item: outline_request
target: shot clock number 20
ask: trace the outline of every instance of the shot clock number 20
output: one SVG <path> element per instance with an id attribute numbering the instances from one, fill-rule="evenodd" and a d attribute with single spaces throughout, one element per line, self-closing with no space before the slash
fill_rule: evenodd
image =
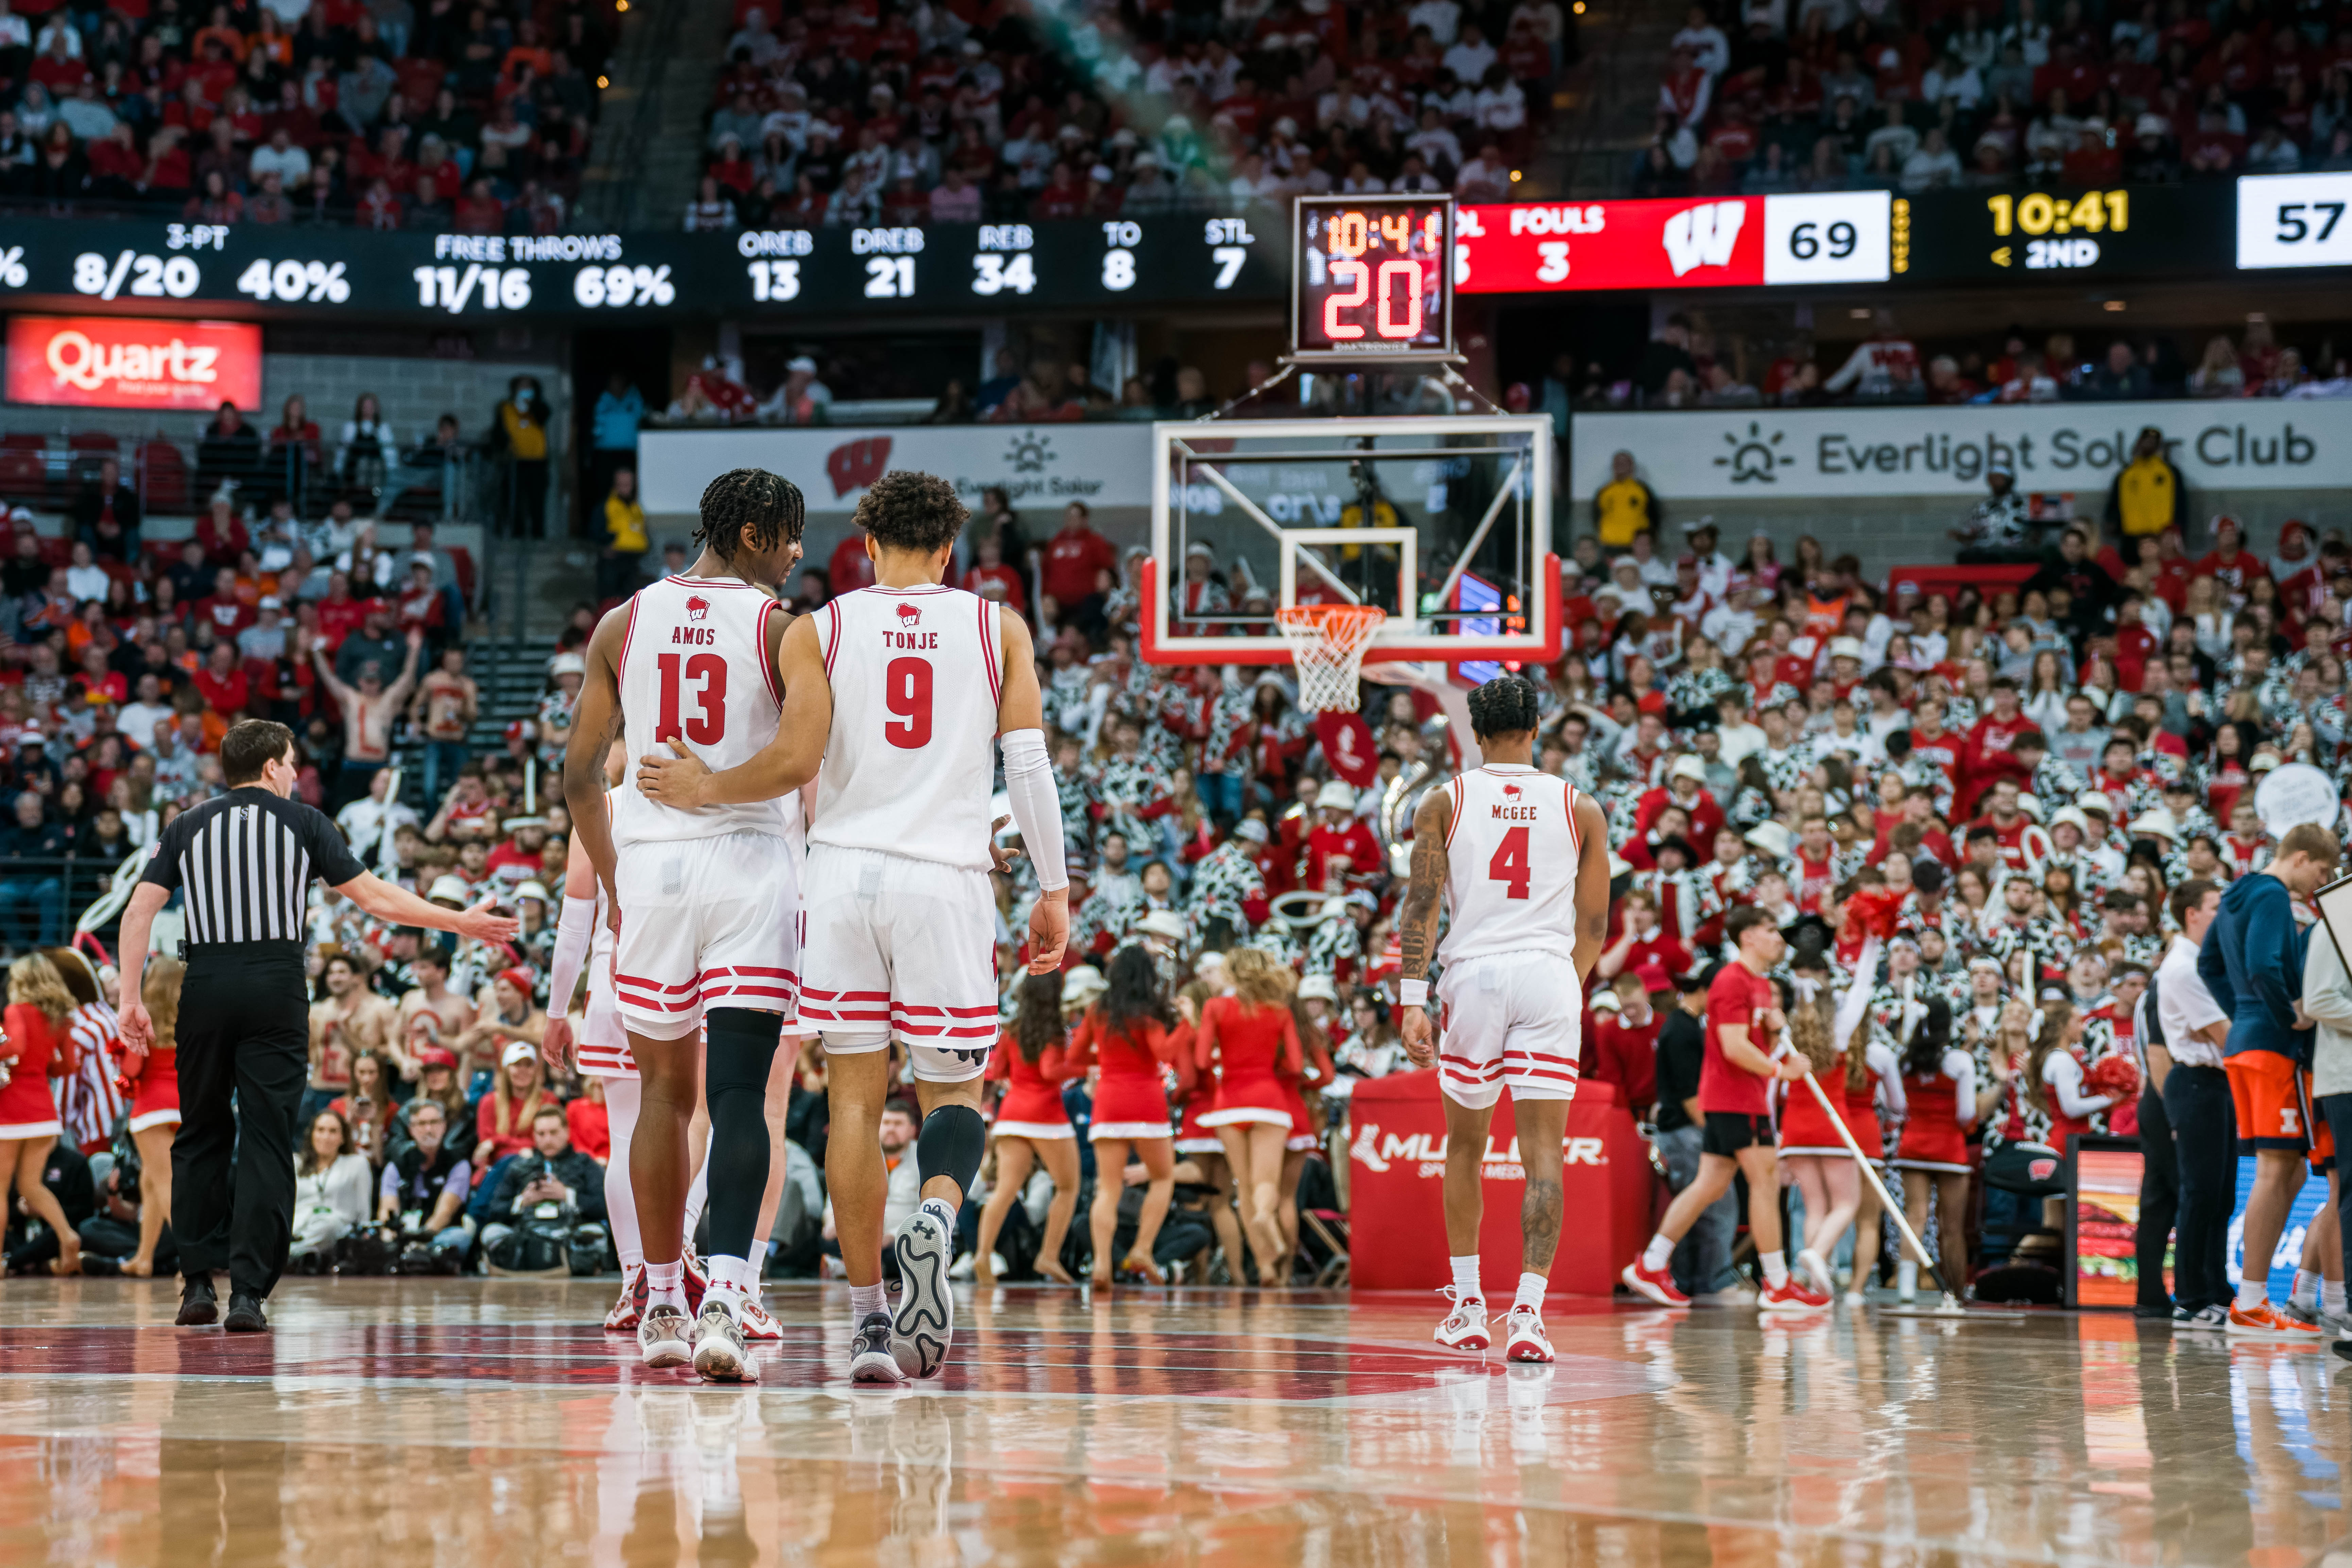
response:
<path id="1" fill-rule="evenodd" d="M 1393 198 L 1309 197 L 1297 200 L 1295 221 L 1292 358 L 1303 363 L 1332 363 L 1379 355 L 1440 359 L 1452 354 L 1454 205 L 1450 196 L 1402 196 Z"/>

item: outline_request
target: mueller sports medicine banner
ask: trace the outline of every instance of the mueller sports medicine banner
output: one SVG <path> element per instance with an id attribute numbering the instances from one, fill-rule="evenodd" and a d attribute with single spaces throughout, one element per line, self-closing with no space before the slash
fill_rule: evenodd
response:
<path id="1" fill-rule="evenodd" d="M 95 316 L 15 316 L 7 321 L 5 395 L 14 404 L 210 412 L 226 400 L 246 410 L 257 410 L 261 394 L 262 330 L 257 324 Z"/>
<path id="2" fill-rule="evenodd" d="M 1607 482 L 1612 453 L 1632 452 L 1641 477 L 1664 497 L 1696 500 L 1917 495 L 1975 499 L 1985 492 L 1985 471 L 1995 460 L 2011 463 L 2021 491 L 2105 489 L 2125 461 L 2140 428 L 2153 425 L 2164 434 L 2171 457 L 2192 486 L 2233 489 L 2295 489 L 2342 484 L 2352 469 L 2352 400 L 2244 400 L 1869 408 L 1770 409 L 1577 415 L 1572 420 L 1570 496 L 1580 505 Z"/>
<path id="3" fill-rule="evenodd" d="M 1150 426 L 1140 424 L 779 428 L 646 429 L 640 437 L 640 488 L 646 510 L 659 514 L 692 513 L 711 475 L 737 467 L 762 467 L 792 479 L 803 489 L 810 513 L 847 515 L 875 479 L 892 468 L 914 468 L 950 479 L 968 503 L 976 503 L 983 488 L 1002 486 L 1015 507 L 1045 510 L 1079 500 L 1093 507 L 1147 507 L 1151 503 Z"/>

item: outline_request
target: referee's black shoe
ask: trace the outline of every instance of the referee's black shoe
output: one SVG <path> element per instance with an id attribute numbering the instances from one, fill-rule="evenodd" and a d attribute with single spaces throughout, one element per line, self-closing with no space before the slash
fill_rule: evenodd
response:
<path id="1" fill-rule="evenodd" d="M 2352 1362 L 2352 1339 L 2339 1339 L 2333 1342 L 2330 1348 L 2335 1355 Z"/>
<path id="2" fill-rule="evenodd" d="M 228 1311 L 223 1322 L 224 1329 L 230 1333 L 246 1333 L 266 1331 L 269 1326 L 259 1300 L 241 1291 L 233 1289 Z"/>
<path id="3" fill-rule="evenodd" d="M 217 1300 L 210 1274 L 199 1274 L 184 1277 L 182 1304 L 175 1320 L 175 1326 L 208 1326 L 218 1321 L 219 1313 Z"/>

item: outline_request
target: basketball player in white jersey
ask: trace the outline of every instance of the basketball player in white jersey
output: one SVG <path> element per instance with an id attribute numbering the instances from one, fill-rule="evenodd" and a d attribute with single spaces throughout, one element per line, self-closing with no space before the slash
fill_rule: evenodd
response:
<path id="1" fill-rule="evenodd" d="M 797 895 L 783 792 L 690 812 L 659 803 L 624 784 L 605 810 L 603 760 L 618 727 L 633 757 L 681 736 L 722 766 L 757 756 L 775 742 L 783 697 L 777 656 L 791 617 L 772 595 L 800 556 L 804 508 L 800 490 L 774 474 L 745 468 L 719 475 L 700 498 L 699 557 L 685 573 L 658 580 L 608 614 L 593 633 L 565 764 L 566 804 L 617 921 L 613 965 L 616 1008 L 643 1083 L 629 1172 L 644 1252 L 646 1300 L 637 1328 L 642 1360 L 652 1368 L 686 1363 L 713 1382 L 756 1379 L 741 1321 L 758 1278 L 750 1252 L 771 1160 L 764 1109 L 772 1058 L 797 994 Z M 683 1221 L 689 1183 L 688 1127 L 698 1097 L 709 1104 L 710 1289 L 690 1321 L 683 1280 Z M 695 1053 L 698 1029 L 704 1037 L 699 1097 Z"/>
<path id="2" fill-rule="evenodd" d="M 1534 686 L 1507 674 L 1472 691 L 1467 705 L 1484 765 L 1426 795 L 1415 816 L 1409 884 L 1400 909 L 1402 1036 L 1410 1059 L 1422 1068 L 1437 1063 L 1447 1127 L 1444 1205 L 1454 1283 L 1446 1289 L 1454 1307 L 1433 1337 L 1451 1348 L 1485 1350 L 1492 1343 L 1477 1266 L 1483 1206 L 1481 1162 L 1493 1110 L 1505 1086 L 1514 1100 L 1517 1157 L 1525 1171 L 1522 1273 L 1507 1321 L 1507 1359 L 1547 1363 L 1555 1358 L 1539 1315 L 1562 1218 L 1562 1149 L 1580 1053 L 1581 988 L 1606 940 L 1609 877 L 1606 819 L 1595 800 L 1531 765 L 1539 712 Z M 1443 1038 L 1432 1033 L 1426 977 L 1442 899 L 1452 917 L 1439 956 Z"/>
<path id="3" fill-rule="evenodd" d="M 878 479 L 856 507 L 877 582 L 793 624 L 782 645 L 785 714 L 772 746 L 737 767 L 687 741 L 643 761 L 637 781 L 646 797 L 682 810 L 772 798 L 818 778 L 806 865 L 807 927 L 801 1017 L 824 1038 L 832 1127 L 826 1164 L 856 1321 L 851 1375 L 863 1382 L 937 1375 L 951 1339 L 948 1276 L 956 1214 L 982 1161 L 980 1079 L 998 1027 L 988 837 L 997 738 L 1012 810 L 1043 891 L 1029 921 L 1032 973 L 1057 969 L 1067 936 L 1066 889 L 1060 811 L 1043 733 L 1042 705 L 1030 635 L 1019 616 L 941 583 L 967 511 L 945 479 L 898 470 Z M 892 1242 L 904 1289 L 896 1320 L 884 1309 L 880 1255 L 886 1178 L 877 1139 L 893 1036 L 904 1042 L 925 1116 L 916 1143 L 922 1201 Z"/>

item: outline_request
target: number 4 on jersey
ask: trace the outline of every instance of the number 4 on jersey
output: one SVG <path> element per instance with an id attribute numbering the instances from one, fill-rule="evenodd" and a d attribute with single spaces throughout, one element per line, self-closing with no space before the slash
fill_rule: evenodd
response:
<path id="1" fill-rule="evenodd" d="M 1530 896 L 1531 871 L 1528 826 L 1518 826 L 1507 829 L 1490 861 L 1488 874 L 1490 879 L 1507 884 L 1507 897 L 1523 901 Z"/>

